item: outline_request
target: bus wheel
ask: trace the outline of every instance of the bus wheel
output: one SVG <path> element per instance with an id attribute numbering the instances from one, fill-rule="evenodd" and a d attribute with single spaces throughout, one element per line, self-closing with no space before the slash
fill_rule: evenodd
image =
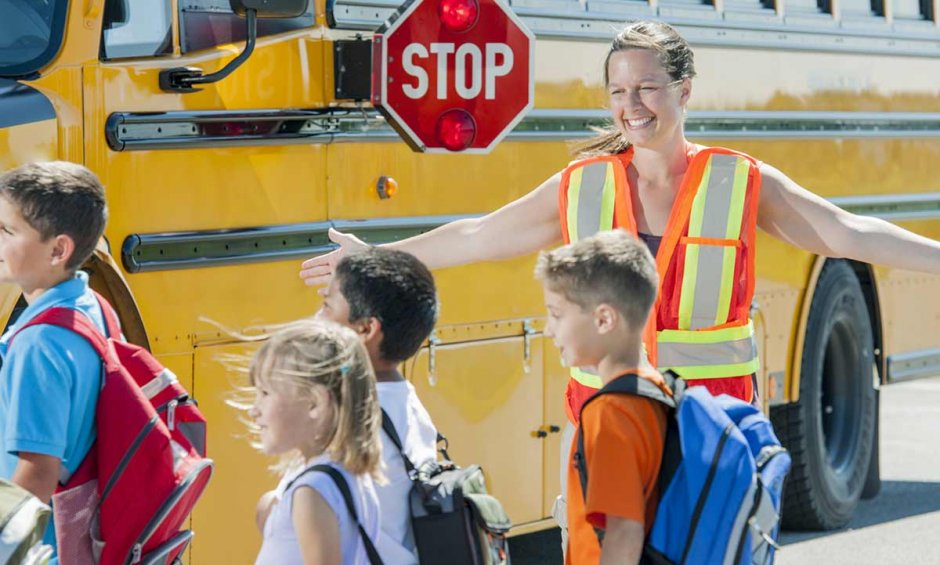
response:
<path id="1" fill-rule="evenodd" d="M 821 270 L 808 318 L 802 358 L 799 401 L 772 409 L 771 417 L 781 441 L 790 452 L 793 463 L 784 491 L 783 526 L 789 529 L 816 530 L 834 529 L 843 526 L 850 520 L 865 486 L 872 454 L 877 415 L 875 391 L 872 382 L 873 338 L 865 300 L 858 280 L 851 267 L 845 261 L 828 261 Z"/>

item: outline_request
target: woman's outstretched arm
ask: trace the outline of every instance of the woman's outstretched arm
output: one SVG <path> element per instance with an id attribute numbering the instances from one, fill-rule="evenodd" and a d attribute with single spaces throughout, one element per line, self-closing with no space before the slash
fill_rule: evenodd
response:
<path id="1" fill-rule="evenodd" d="M 921 236 L 878 218 L 855 215 L 840 208 L 802 187 L 775 168 L 765 164 L 761 167 L 762 181 L 758 220 L 761 229 L 782 240 L 809 251 L 823 256 L 847 258 L 869 263 L 904 269 L 940 274 L 940 242 Z"/>
<path id="2" fill-rule="evenodd" d="M 562 237 L 558 208 L 560 173 L 551 177 L 531 192 L 493 212 L 479 218 L 457 220 L 420 235 L 385 245 L 390 248 L 409 252 L 433 269 L 461 265 L 480 261 L 505 259 L 525 255 L 548 247 L 561 241 Z M 341 247 L 329 253 L 304 261 L 300 275 L 307 285 L 320 286 L 328 284 L 336 264 L 344 254 L 365 247 L 364 243 L 353 235 L 330 230 L 330 238 Z"/>

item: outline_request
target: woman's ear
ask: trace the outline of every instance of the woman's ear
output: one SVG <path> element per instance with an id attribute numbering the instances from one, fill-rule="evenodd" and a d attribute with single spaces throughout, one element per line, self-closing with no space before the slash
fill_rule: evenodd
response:
<path id="1" fill-rule="evenodd" d="M 683 106 L 687 105 L 691 96 L 692 88 L 692 82 L 690 78 L 683 78 L 680 87 L 680 101 Z"/>

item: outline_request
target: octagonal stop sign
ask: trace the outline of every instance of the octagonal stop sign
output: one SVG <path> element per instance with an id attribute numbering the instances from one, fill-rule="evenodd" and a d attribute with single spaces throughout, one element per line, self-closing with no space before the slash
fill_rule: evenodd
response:
<path id="1" fill-rule="evenodd" d="M 415 0 L 406 4 L 379 29 L 373 40 L 372 102 L 415 151 L 442 152 L 459 151 L 485 153 L 491 150 L 502 137 L 518 123 L 533 104 L 533 58 L 535 41 L 531 33 L 502 0 Z"/>

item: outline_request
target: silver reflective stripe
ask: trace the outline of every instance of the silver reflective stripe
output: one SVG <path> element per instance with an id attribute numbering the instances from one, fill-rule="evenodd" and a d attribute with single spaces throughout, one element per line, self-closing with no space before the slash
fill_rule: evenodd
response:
<path id="1" fill-rule="evenodd" d="M 715 153 L 711 157 L 711 172 L 706 193 L 706 200 L 703 212 L 701 231 L 698 237 L 726 239 L 728 218 L 731 207 L 736 167 L 739 156 Z"/>
<path id="2" fill-rule="evenodd" d="M 717 365 L 728 365 L 749 362 L 757 358 L 756 341 L 751 337 L 740 339 L 714 343 L 690 343 L 658 342 L 657 346 L 658 356 L 658 366 L 666 368 L 677 367 Z"/>
<path id="3" fill-rule="evenodd" d="M 577 231 L 578 239 L 589 237 L 597 233 L 600 226 L 600 218 L 603 202 L 604 189 L 609 166 L 607 162 L 597 162 L 582 167 L 582 175 L 577 206 Z"/>
<path id="4" fill-rule="evenodd" d="M 741 542 L 741 537 L 743 537 L 747 531 L 746 524 L 754 507 L 754 499 L 758 486 L 757 481 L 758 475 L 754 474 L 747 491 L 741 500 L 741 504 L 736 515 L 727 546 L 722 565 L 735 565 L 738 548 Z M 762 563 L 756 561 L 753 563 Z"/>
<path id="5" fill-rule="evenodd" d="M 713 154 L 710 158 L 710 173 L 707 188 L 703 195 L 700 191 L 695 198 L 706 198 L 702 211 L 701 228 L 695 237 L 722 239 L 727 238 L 728 224 L 733 194 L 736 168 L 739 157 L 725 154 Z M 697 262 L 693 306 L 689 329 L 695 330 L 715 326 L 718 312 L 725 258 L 724 247 L 709 245 L 700 245 Z"/>
<path id="6" fill-rule="evenodd" d="M 147 383 L 141 387 L 141 390 L 148 399 L 152 399 L 167 387 L 178 382 L 174 373 L 168 369 L 164 369 L 164 370 Z"/>
<path id="7" fill-rule="evenodd" d="M 725 247 L 712 245 L 698 245 L 698 256 L 696 272 L 696 282 L 694 293 L 693 309 L 689 329 L 694 330 L 715 326 L 725 257 Z"/>

